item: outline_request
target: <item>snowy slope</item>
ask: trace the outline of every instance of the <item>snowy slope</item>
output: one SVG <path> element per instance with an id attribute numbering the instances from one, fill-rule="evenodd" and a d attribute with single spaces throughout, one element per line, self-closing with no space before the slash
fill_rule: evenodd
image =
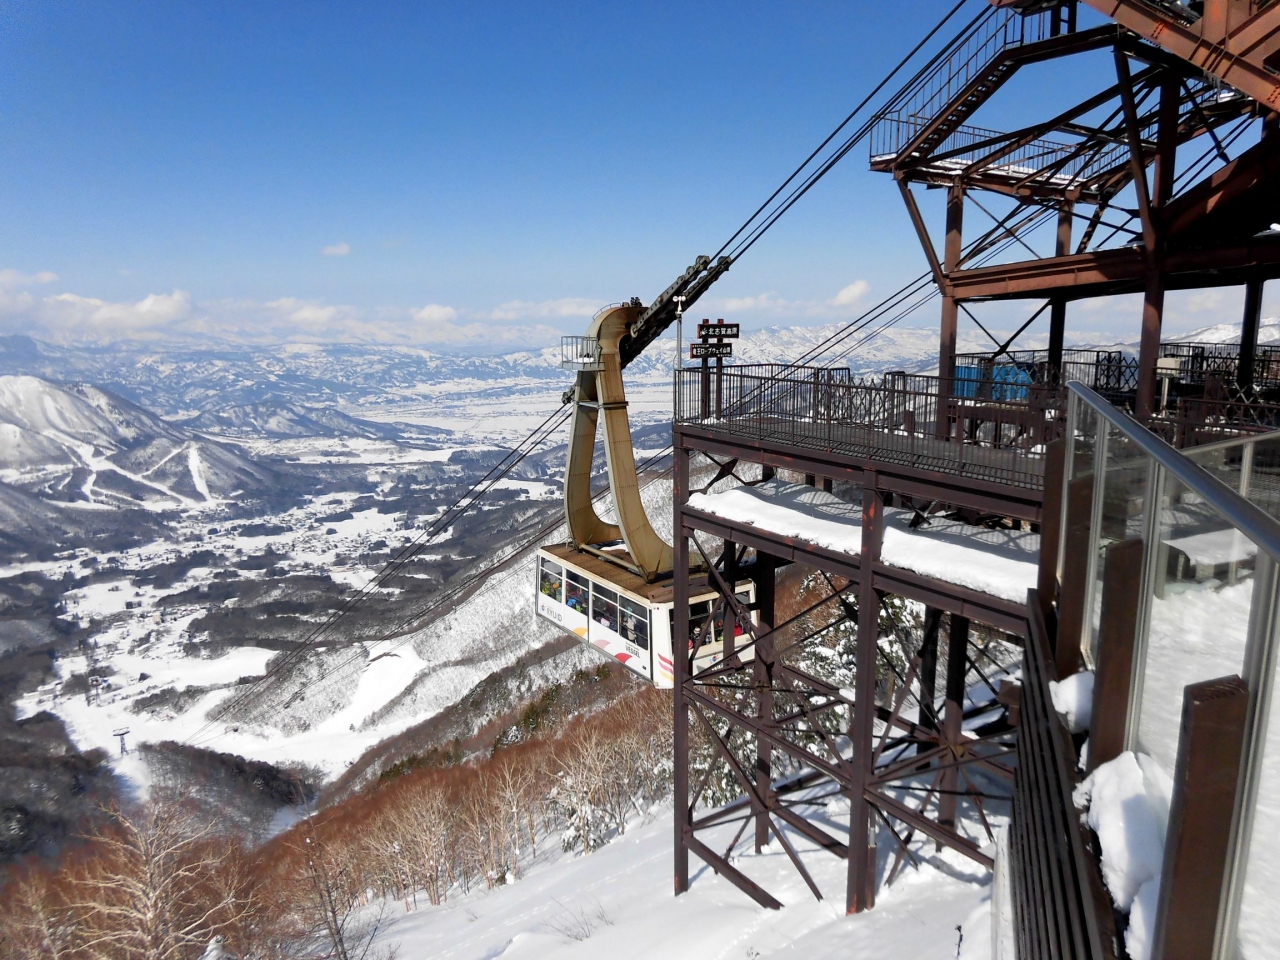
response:
<path id="1" fill-rule="evenodd" d="M 937 854 L 930 841 L 912 844 L 922 866 L 906 868 L 890 887 L 881 886 L 874 909 L 854 917 L 843 914 L 845 862 L 817 849 L 788 828 L 787 832 L 826 899 L 816 901 L 779 846 L 738 856 L 736 865 L 784 903 L 782 910 L 765 910 L 691 856 L 691 891 L 672 897 L 672 822 L 669 808 L 602 848 L 584 856 L 547 856 L 514 883 L 453 898 L 442 905 L 406 913 L 401 904 L 390 904 L 391 919 L 379 937 L 378 947 L 398 946 L 399 957 L 468 960 L 532 960 L 684 958 L 703 960 L 832 960 L 854 957 L 899 960 L 984 960 L 991 957 L 990 873 L 950 852 Z M 887 833 L 880 840 L 880 874 L 883 879 L 894 848 Z M 727 846 L 737 826 L 731 823 L 709 841 L 712 848 Z M 826 809 L 834 827 L 848 810 L 835 800 Z"/>

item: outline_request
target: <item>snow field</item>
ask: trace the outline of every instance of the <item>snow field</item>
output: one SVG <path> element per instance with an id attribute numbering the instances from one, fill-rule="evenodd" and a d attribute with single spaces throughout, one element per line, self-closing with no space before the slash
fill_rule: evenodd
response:
<path id="1" fill-rule="evenodd" d="M 846 864 L 784 827 L 826 899 L 817 902 L 778 844 L 735 857 L 735 864 L 785 904 L 778 912 L 762 908 L 696 858 L 690 860 L 691 891 L 677 898 L 672 895 L 672 819 L 666 806 L 607 845 L 585 856 L 552 855 L 529 867 L 525 876 L 514 883 L 451 898 L 444 904 L 407 913 L 391 904 L 397 914 L 379 938 L 380 947 L 398 944 L 400 957 L 474 960 L 607 957 L 611 960 L 658 957 L 739 960 L 770 957 L 815 960 L 865 956 L 886 960 L 954 960 L 959 944 L 963 960 L 986 960 L 990 955 L 990 874 L 954 853 L 933 854 L 932 842 L 918 843 L 922 866 L 905 868 L 891 887 L 879 887 L 875 909 L 849 918 L 843 911 Z M 710 834 L 709 845 L 724 849 L 737 827 L 732 824 Z M 890 858 L 892 839 L 881 836 L 881 877 Z M 827 809 L 833 821 L 847 817 L 847 807 L 833 801 Z"/>

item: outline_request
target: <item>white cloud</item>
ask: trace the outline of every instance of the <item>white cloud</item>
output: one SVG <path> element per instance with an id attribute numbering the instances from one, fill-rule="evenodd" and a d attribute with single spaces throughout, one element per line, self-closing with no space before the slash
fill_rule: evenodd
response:
<path id="1" fill-rule="evenodd" d="M 555 342 L 563 330 L 539 319 L 590 316 L 597 302 L 576 297 L 540 302 L 512 301 L 492 310 L 464 310 L 436 302 L 416 308 L 369 308 L 291 296 L 264 301 L 237 299 L 197 301 L 185 290 L 149 294 L 136 301 L 111 301 L 68 291 L 39 293 L 37 286 L 56 282 L 57 276 L 49 271 L 29 274 L 9 269 L 0 271 L 0 333 L 23 333 L 54 342 L 105 342 L 124 339 L 219 339 L 227 341 L 302 345 L 327 342 L 379 342 L 414 346 L 488 350 L 493 347 L 536 348 Z"/>
<path id="2" fill-rule="evenodd" d="M 541 319 L 556 319 L 593 316 L 604 304 L 597 300 L 570 297 L 536 302 L 514 300 L 503 303 L 487 314 L 488 320 L 509 321 L 534 318 Z"/>
<path id="3" fill-rule="evenodd" d="M 311 330 L 328 326 L 346 318 L 347 308 L 325 304 L 321 301 L 308 301 L 297 298 L 287 297 L 268 302 L 264 306 L 276 311 L 293 323 Z"/>
<path id="4" fill-rule="evenodd" d="M 36 284 L 46 284 L 58 280 L 58 275 L 51 271 L 41 271 L 34 274 L 25 274 L 17 270 L 9 268 L 0 271 L 0 287 L 5 289 Z"/>
<path id="5" fill-rule="evenodd" d="M 325 256 L 336 257 L 343 257 L 349 255 L 352 249 L 348 243 L 344 242 L 338 242 L 321 248 L 321 254 Z"/>
<path id="6" fill-rule="evenodd" d="M 44 299 L 41 314 L 45 320 L 69 328 L 112 328 L 114 333 L 162 326 L 190 317 L 194 311 L 190 295 L 186 291 L 175 290 L 168 294 L 151 294 L 134 303 L 106 301 L 70 293 L 57 294 Z"/>
<path id="7" fill-rule="evenodd" d="M 852 307 L 858 304 L 869 290 L 869 282 L 859 279 L 843 288 L 827 303 L 836 307 Z"/>
<path id="8" fill-rule="evenodd" d="M 412 312 L 413 318 L 427 324 L 435 324 L 448 323 L 456 320 L 458 316 L 457 310 L 449 306 L 432 303 Z"/>
<path id="9" fill-rule="evenodd" d="M 771 291 L 749 296 L 718 299 L 708 298 L 706 308 L 723 314 L 754 313 L 782 319 L 837 319 L 850 314 L 858 308 L 871 286 L 866 280 L 859 279 L 843 287 L 831 298 L 824 300 L 788 300 Z"/>

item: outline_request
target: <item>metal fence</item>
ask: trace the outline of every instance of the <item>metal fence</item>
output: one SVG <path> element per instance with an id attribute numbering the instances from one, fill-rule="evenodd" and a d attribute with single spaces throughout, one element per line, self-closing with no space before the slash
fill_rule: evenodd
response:
<path id="1" fill-rule="evenodd" d="M 969 378 L 979 381 L 1035 383 L 1057 385 L 1072 380 L 1079 381 L 1109 398 L 1132 394 L 1137 390 L 1138 360 L 1119 350 L 1064 349 L 1060 369 L 1050 364 L 1048 350 L 1021 350 L 1007 351 L 998 355 L 989 353 L 962 353 L 956 355 L 957 380 L 962 383 Z"/>
<path id="2" fill-rule="evenodd" d="M 1240 383 L 1240 357 L 1241 345 L 1237 343 L 1190 343 L 1170 342 L 1161 344 L 1160 357 L 1178 361 L 1176 379 L 1187 384 L 1204 385 L 1208 379 L 1215 377 L 1225 384 Z M 1280 345 L 1258 345 L 1253 362 L 1253 386 L 1261 391 L 1280 387 Z"/>
<path id="3" fill-rule="evenodd" d="M 971 396 L 956 396 L 940 378 L 891 372 L 878 379 L 854 378 L 847 368 L 771 369 L 729 366 L 677 370 L 675 405 L 676 420 L 777 443 L 825 450 L 1031 488 L 1042 486 L 1044 445 L 1060 433 L 1063 404 L 1062 390 L 1035 384 L 1025 385 L 1018 398 L 999 395 L 1006 384 L 979 383 Z"/>

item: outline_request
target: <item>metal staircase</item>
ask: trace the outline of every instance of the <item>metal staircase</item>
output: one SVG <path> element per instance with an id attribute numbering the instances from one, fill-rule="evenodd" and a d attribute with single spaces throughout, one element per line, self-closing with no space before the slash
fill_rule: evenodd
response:
<path id="1" fill-rule="evenodd" d="M 1024 15 L 1018 11 L 992 9 L 953 44 L 952 50 L 929 71 L 905 89 L 876 116 L 872 134 L 873 163 L 916 153 L 928 154 L 946 141 L 976 110 L 992 96 L 1017 69 L 1022 58 L 1011 54 L 1030 45 L 1040 43 L 1053 37 L 1055 10 Z"/>

